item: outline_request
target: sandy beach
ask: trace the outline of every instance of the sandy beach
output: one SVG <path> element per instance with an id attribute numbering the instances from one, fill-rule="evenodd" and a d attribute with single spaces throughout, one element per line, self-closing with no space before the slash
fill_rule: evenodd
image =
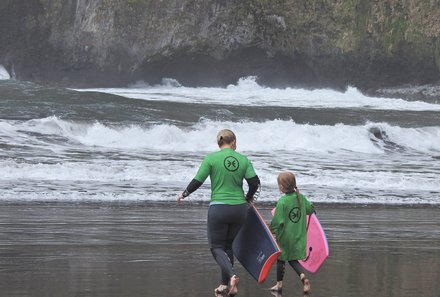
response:
<path id="1" fill-rule="evenodd" d="M 219 271 L 208 249 L 205 228 L 207 204 L 187 201 L 181 207 L 173 203 L 140 203 L 34 202 L 2 202 L 0 213 L 0 296 L 166 296 L 213 296 L 213 288 L 218 284 Z M 318 273 L 310 277 L 312 285 L 312 296 L 333 297 L 351 296 L 400 297 L 412 296 L 438 297 L 440 293 L 438 278 L 440 274 L 440 208 L 433 206 L 374 206 L 326 204 L 316 204 L 318 215 L 326 231 L 330 247 L 330 257 Z M 265 284 L 260 285 L 247 274 L 240 265 L 235 264 L 241 279 L 238 296 L 268 297 L 273 296 L 265 289 L 275 281 L 274 268 Z M 302 296 L 300 283 L 293 271 L 287 270 L 283 296 Z M 270 219 L 269 211 L 273 205 L 257 204 L 265 219 Z"/>

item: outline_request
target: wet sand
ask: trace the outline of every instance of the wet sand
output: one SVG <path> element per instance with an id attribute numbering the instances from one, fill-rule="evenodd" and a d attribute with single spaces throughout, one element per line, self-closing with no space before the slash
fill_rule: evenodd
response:
<path id="1" fill-rule="evenodd" d="M 0 209 L 0 296 L 127 296 L 212 296 L 220 275 L 208 248 L 205 229 L 207 204 L 185 202 L 181 207 L 173 203 L 153 203 L 21 202 L 17 203 L 2 201 Z M 439 297 L 440 291 L 440 207 L 324 205 L 317 204 L 316 208 L 320 219 L 326 231 L 330 247 L 331 256 L 318 273 L 310 276 L 312 287 L 312 296 L 333 297 L 345 296 L 404 297 L 409 296 Z M 274 296 L 264 289 L 272 285 L 275 280 L 274 268 L 265 284 L 260 285 L 247 274 L 240 265 L 236 264 L 241 279 L 238 296 L 267 297 Z M 283 296 L 302 296 L 300 283 L 292 270 L 287 270 Z M 257 205 L 265 218 L 269 220 L 271 205 Z"/>

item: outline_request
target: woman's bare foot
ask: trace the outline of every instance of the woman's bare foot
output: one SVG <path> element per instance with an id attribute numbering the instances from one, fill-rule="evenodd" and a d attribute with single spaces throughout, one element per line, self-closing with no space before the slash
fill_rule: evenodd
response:
<path id="1" fill-rule="evenodd" d="M 282 297 L 282 292 L 280 291 L 270 291 L 271 295 L 275 297 Z"/>
<path id="2" fill-rule="evenodd" d="M 282 282 L 277 282 L 277 284 L 270 288 L 268 289 L 271 291 L 277 292 L 281 292 L 282 290 Z"/>
<path id="3" fill-rule="evenodd" d="M 233 275 L 230 280 L 230 286 L 229 295 L 232 296 L 236 295 L 238 292 L 238 286 L 239 278 L 235 275 Z"/>
<path id="4" fill-rule="evenodd" d="M 222 284 L 214 290 L 215 294 L 223 294 L 227 293 L 228 287 L 229 286 L 225 285 Z"/>
<path id="5" fill-rule="evenodd" d="M 310 282 L 303 273 L 302 275 L 301 273 L 301 280 L 303 284 L 303 291 L 306 295 L 307 294 L 310 292 L 311 287 Z"/>

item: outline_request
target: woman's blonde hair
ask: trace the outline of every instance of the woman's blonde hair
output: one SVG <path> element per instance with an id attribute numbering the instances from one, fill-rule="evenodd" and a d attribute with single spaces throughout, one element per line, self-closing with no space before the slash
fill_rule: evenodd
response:
<path id="1" fill-rule="evenodd" d="M 297 196 L 297 200 L 300 208 L 301 208 L 301 202 L 300 193 L 296 184 L 296 180 L 295 175 L 291 172 L 286 171 L 279 174 L 277 178 L 278 185 L 280 189 L 283 193 L 290 194 L 295 192 Z"/>
<path id="2" fill-rule="evenodd" d="M 235 134 L 230 130 L 228 129 L 222 129 L 224 130 L 219 131 L 217 135 L 217 142 L 219 147 L 220 147 L 225 144 L 230 144 L 237 139 L 236 138 Z"/>

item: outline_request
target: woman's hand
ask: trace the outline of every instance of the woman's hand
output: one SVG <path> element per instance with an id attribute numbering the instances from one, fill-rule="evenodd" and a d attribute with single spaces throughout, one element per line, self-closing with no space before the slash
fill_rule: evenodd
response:
<path id="1" fill-rule="evenodd" d="M 181 203 L 184 198 L 183 193 L 179 193 L 181 194 L 178 194 L 176 199 L 177 201 L 177 203 Z"/>
<path id="2" fill-rule="evenodd" d="M 246 196 L 245 198 L 248 203 L 253 204 L 254 202 L 254 196 L 250 197 Z"/>

